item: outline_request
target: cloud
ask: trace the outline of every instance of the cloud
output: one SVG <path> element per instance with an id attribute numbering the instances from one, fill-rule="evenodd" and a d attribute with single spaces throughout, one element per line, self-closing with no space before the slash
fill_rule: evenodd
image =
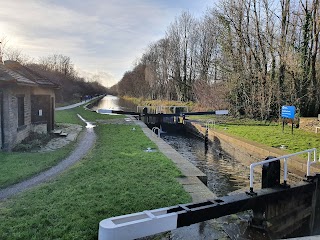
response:
<path id="1" fill-rule="evenodd" d="M 88 81 L 96 81 L 107 87 L 110 87 L 116 84 L 117 80 L 116 78 L 109 73 L 108 72 L 100 71 L 91 72 L 83 70 L 84 69 L 76 69 L 79 75 L 79 76 L 84 78 Z"/>
<path id="2" fill-rule="evenodd" d="M 107 72 L 119 80 L 124 72 L 130 69 L 134 60 L 140 56 L 149 43 L 157 40 L 164 36 L 167 26 L 174 20 L 174 16 L 179 14 L 181 10 L 193 11 L 203 9 L 209 1 L 179 0 L 175 1 L 163 0 L 152 0 L 148 1 L 140 0 L 93 0 L 89 1 L 61 0 L 50 1 L 36 0 L 21 1 L 17 0 L 2 1 L 0 11 L 0 28 L 3 35 L 8 37 L 10 45 L 13 45 L 32 57 L 39 57 L 57 53 L 70 56 L 73 62 L 81 69 L 93 72 L 100 71 Z"/>

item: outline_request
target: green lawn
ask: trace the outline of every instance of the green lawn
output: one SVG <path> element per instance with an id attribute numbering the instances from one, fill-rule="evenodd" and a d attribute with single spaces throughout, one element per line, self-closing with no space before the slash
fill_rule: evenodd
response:
<path id="1" fill-rule="evenodd" d="M 145 135 L 139 127 L 135 132 L 131 130 L 133 126 L 119 125 L 100 125 L 95 130 L 98 136 L 97 142 L 93 150 L 82 160 L 55 180 L 4 202 L 0 203 L 0 239 L 97 239 L 99 221 L 109 217 L 182 203 L 191 201 L 190 197 L 176 180 L 181 173 L 177 170 L 174 164 L 161 153 L 157 152 L 149 153 L 142 151 L 148 147 L 156 147 Z"/>
<path id="2" fill-rule="evenodd" d="M 0 189 L 5 187 L 21 181 L 36 174 L 57 164 L 60 160 L 65 158 L 73 148 L 74 143 L 56 151 L 48 153 L 34 153 L 12 152 L 13 153 L 0 152 L 0 162 L 2 174 L 0 174 Z"/>
<path id="3" fill-rule="evenodd" d="M 95 112 L 88 110 L 86 110 L 83 106 L 81 106 L 72 109 L 66 110 L 55 111 L 55 118 L 57 123 L 70 123 L 84 125 L 86 124 L 82 122 L 76 114 L 80 114 L 85 120 L 91 121 L 95 121 L 98 119 L 103 119 L 103 120 L 119 118 L 124 118 L 124 115 L 117 115 L 99 114 Z"/>
<path id="4" fill-rule="evenodd" d="M 3 188 L 28 178 L 57 164 L 61 160 L 68 156 L 68 155 L 74 148 L 74 144 L 69 144 L 69 145 L 61 149 L 49 153 L 38 153 L 16 152 L 7 153 L 5 152 L 0 152 L 0 161 L 1 169 L 4 174 L 0 174 L 0 188 Z M 118 115 L 102 115 L 92 111 L 86 110 L 82 107 L 78 107 L 73 109 L 68 110 L 56 111 L 56 123 L 72 123 L 76 124 L 85 125 L 79 118 L 76 113 L 78 113 L 87 120 L 91 121 L 95 121 L 97 119 L 102 119 L 123 118 L 123 116 Z"/>
<path id="5" fill-rule="evenodd" d="M 286 151 L 292 153 L 312 148 L 320 148 L 320 135 L 315 133 L 309 132 L 299 129 L 294 128 L 292 135 L 291 132 L 291 126 L 285 126 L 284 132 L 282 132 L 282 125 L 275 124 L 269 125 L 264 125 L 260 122 L 256 122 L 256 124 L 252 123 L 248 125 L 234 124 L 220 124 L 216 125 L 216 128 L 227 132 L 244 138 L 250 140 L 264 144 L 271 147 L 278 147 L 281 145 L 286 145 L 287 147 Z M 228 130 L 224 130 L 225 127 Z"/>

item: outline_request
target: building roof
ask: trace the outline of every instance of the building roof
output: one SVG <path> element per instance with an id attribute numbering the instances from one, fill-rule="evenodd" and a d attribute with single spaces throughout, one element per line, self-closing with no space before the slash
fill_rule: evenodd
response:
<path id="1" fill-rule="evenodd" d="M 21 65 L 20 63 L 13 61 L 5 61 L 4 64 L 0 64 L 0 85 L 3 84 L 14 84 L 21 85 L 36 86 L 43 87 L 58 88 L 59 86 L 48 79 L 39 75 L 39 74 L 32 70 L 26 67 Z"/>

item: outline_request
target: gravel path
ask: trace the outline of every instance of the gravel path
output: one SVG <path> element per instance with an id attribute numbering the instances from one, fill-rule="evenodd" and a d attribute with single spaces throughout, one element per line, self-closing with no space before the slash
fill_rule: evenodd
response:
<path id="1" fill-rule="evenodd" d="M 84 101 L 74 104 L 62 107 L 55 108 L 55 110 L 65 110 L 74 108 L 82 105 L 88 102 L 89 101 Z"/>
<path id="2" fill-rule="evenodd" d="M 95 97 L 89 100 L 81 101 L 81 102 L 66 106 L 62 107 L 55 108 L 55 110 L 65 110 L 74 108 L 85 104 L 88 103 L 93 100 L 100 97 L 101 96 L 96 96 L 98 97 Z"/>
<path id="3" fill-rule="evenodd" d="M 8 187 L 4 189 L 0 190 L 0 200 L 5 199 L 29 189 L 39 184 L 47 181 L 53 178 L 71 166 L 84 157 L 87 153 L 94 145 L 96 139 L 96 135 L 93 128 L 93 125 L 85 121 L 87 125 L 86 131 L 82 137 L 76 148 L 71 154 L 70 156 L 63 160 L 57 165 L 29 179 L 24 181 Z"/>

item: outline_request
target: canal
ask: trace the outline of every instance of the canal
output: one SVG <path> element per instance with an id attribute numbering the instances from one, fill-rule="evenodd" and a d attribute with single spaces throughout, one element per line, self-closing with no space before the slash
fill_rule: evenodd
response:
<path id="1" fill-rule="evenodd" d="M 168 133 L 162 134 L 162 138 L 177 151 L 207 175 L 209 189 L 218 196 L 223 196 L 231 192 L 248 186 L 249 184 L 248 174 L 249 172 L 248 168 L 226 154 L 219 151 L 215 148 L 214 144 L 210 144 L 206 152 L 203 139 L 188 133 L 180 132 L 176 132 L 174 133 Z M 111 110 L 136 111 L 136 105 L 129 101 L 124 100 L 115 96 L 107 95 L 97 103 L 97 105 L 93 107 L 93 110 Z"/>
<path id="2" fill-rule="evenodd" d="M 204 140 L 187 132 L 164 133 L 160 136 L 178 152 L 207 175 L 207 185 L 209 189 L 219 197 L 239 189 L 244 188 L 248 189 L 249 183 L 248 175 L 249 173 L 249 168 L 236 161 L 225 153 L 218 151 L 214 144 L 209 144 L 208 149 L 205 149 Z M 207 221 L 172 231 L 161 239 L 177 240 L 184 239 L 188 240 L 199 239 L 229 239 L 231 235 L 244 237 L 250 235 L 249 239 L 269 239 L 264 235 L 254 233 L 243 234 L 246 230 L 249 217 L 247 213 L 235 215 Z M 111 95 L 107 95 L 97 103 L 93 110 L 112 110 L 135 111 L 137 107 L 132 103 Z"/>
<path id="3" fill-rule="evenodd" d="M 162 138 L 183 156 L 191 162 L 198 168 L 207 175 L 208 180 L 207 184 L 209 189 L 219 197 L 234 191 L 248 186 L 249 182 L 248 177 L 248 168 L 244 166 L 226 154 L 227 153 L 222 153 L 216 149 L 214 144 L 209 144 L 207 152 L 205 149 L 204 140 L 189 133 L 180 134 L 163 134 Z"/>

